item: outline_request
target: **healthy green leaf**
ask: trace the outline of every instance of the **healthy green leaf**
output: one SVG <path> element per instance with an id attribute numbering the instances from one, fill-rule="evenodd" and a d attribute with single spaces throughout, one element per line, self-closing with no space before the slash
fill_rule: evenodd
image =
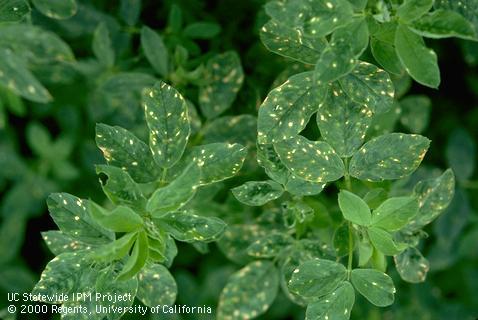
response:
<path id="1" fill-rule="evenodd" d="M 29 14 L 31 10 L 29 5 L 27 1 L 23 0 L 0 0 L 0 23 L 7 22 L 18 22 L 24 19 L 25 16 Z"/>
<path id="2" fill-rule="evenodd" d="M 29 123 L 26 131 L 26 135 L 27 141 L 30 147 L 34 153 L 39 156 L 47 159 L 50 157 L 53 150 L 52 145 L 52 139 L 50 134 L 44 126 L 39 123 L 35 122 Z"/>
<path id="3" fill-rule="evenodd" d="M 349 254 L 349 225 L 348 223 L 344 223 L 336 229 L 333 235 L 333 244 L 335 252 L 336 257 L 343 257 Z"/>
<path id="4" fill-rule="evenodd" d="M 279 277 L 278 270 L 271 261 L 255 261 L 233 274 L 222 291 L 219 300 L 217 318 L 219 320 L 233 320 L 252 319 L 266 312 L 276 297 L 279 285 Z"/>
<path id="5" fill-rule="evenodd" d="M 345 219 L 359 225 L 364 226 L 370 226 L 372 217 L 370 209 L 364 200 L 358 196 L 346 190 L 341 190 L 338 196 L 338 200 L 339 206 Z"/>
<path id="6" fill-rule="evenodd" d="M 418 200 L 414 197 L 396 197 L 394 198 L 390 198 L 381 204 L 377 209 L 373 211 L 372 220 L 372 224 L 373 226 L 382 228 L 388 231 L 397 231 L 406 225 L 418 212 Z"/>
<path id="7" fill-rule="evenodd" d="M 100 23 L 95 30 L 93 36 L 92 49 L 96 57 L 101 64 L 107 68 L 111 68 L 115 62 L 115 54 L 110 36 L 109 31 L 105 23 Z"/>
<path id="8" fill-rule="evenodd" d="M 155 179 L 159 174 L 158 170 L 156 166 L 150 151 L 147 145 L 133 134 L 127 130 L 117 126 L 113 127 L 103 124 L 96 124 L 96 143 L 98 147 L 102 152 L 108 164 L 122 169 L 129 173 L 134 180 L 141 183 L 145 182 L 149 182 Z"/>
<path id="9" fill-rule="evenodd" d="M 386 274 L 373 269 L 354 269 L 351 273 L 351 281 L 356 290 L 365 297 L 368 301 L 377 306 L 384 307 L 391 305 L 394 301 L 394 295 L 396 291 L 392 279 Z"/>
<path id="10" fill-rule="evenodd" d="M 415 248 L 408 248 L 403 252 L 398 255 L 394 256 L 395 265 L 398 272 L 403 280 L 412 283 L 420 283 L 425 281 L 427 273 L 430 267 L 428 260 L 422 256 L 422 254 Z"/>
<path id="11" fill-rule="evenodd" d="M 265 236 L 257 240 L 253 243 L 247 248 L 247 253 L 252 256 L 258 258 L 272 258 L 276 256 L 283 250 L 287 247 L 292 244 L 293 240 L 289 235 L 277 232 Z"/>
<path id="12" fill-rule="evenodd" d="M 87 253 L 87 257 L 99 263 L 110 263 L 116 260 L 120 260 L 127 256 L 137 238 L 137 233 L 129 233 L 116 240 L 104 245 L 94 248 Z"/>
<path id="13" fill-rule="evenodd" d="M 46 16 L 50 18 L 57 19 L 67 19 L 71 17 L 77 13 L 78 8 L 76 0 L 31 0 L 36 9 Z"/>
<path id="14" fill-rule="evenodd" d="M 169 74 L 169 56 L 168 51 L 165 45 L 161 36 L 153 30 L 147 26 L 143 26 L 141 30 L 141 46 L 147 59 L 155 71 L 162 76 L 165 77 Z"/>
<path id="15" fill-rule="evenodd" d="M 397 10 L 397 14 L 400 20 L 404 22 L 410 22 L 418 19 L 427 13 L 433 6 L 434 0 L 405 0 L 400 6 Z"/>
<path id="16" fill-rule="evenodd" d="M 329 91 L 327 98 L 320 107 L 316 119 L 322 138 L 333 147 L 337 154 L 342 157 L 351 157 L 362 144 L 364 140 L 366 132 L 370 125 L 372 120 L 372 111 L 365 106 L 355 102 L 348 96 L 344 92 L 337 83 L 333 83 Z"/>
<path id="17" fill-rule="evenodd" d="M 190 132 L 190 128 L 186 101 L 175 89 L 163 82 L 157 82 L 151 90 L 143 94 L 143 104 L 150 133 L 150 149 L 157 164 L 163 168 L 170 168 L 181 158 L 187 143 Z"/>
<path id="18" fill-rule="evenodd" d="M 315 259 L 303 263 L 295 270 L 289 283 L 289 289 L 293 292 L 305 298 L 310 299 L 318 298 L 328 294 L 336 290 L 340 283 L 346 278 L 347 272 L 346 268 L 341 264 L 333 261 L 321 259 Z"/>
<path id="19" fill-rule="evenodd" d="M 393 256 L 399 253 L 405 249 L 407 245 L 400 243 L 395 243 L 391 234 L 383 229 L 373 226 L 369 228 L 368 227 L 367 232 L 371 242 L 376 249 L 385 255 Z"/>
<path id="20" fill-rule="evenodd" d="M 350 317 L 351 311 L 355 301 L 355 293 L 354 289 L 350 283 L 344 281 L 332 292 L 310 303 L 307 307 L 305 320 L 327 319 L 342 320 L 348 320 Z"/>
<path id="21" fill-rule="evenodd" d="M 420 164 L 430 144 L 430 140 L 422 136 L 413 134 L 392 133 L 382 135 L 371 140 L 364 144 L 360 150 L 352 157 L 349 169 L 352 176 L 362 180 L 375 181 L 398 179 L 411 174 Z"/>
<path id="22" fill-rule="evenodd" d="M 461 15 L 453 11 L 443 10 L 436 10 L 422 17 L 413 23 L 410 27 L 413 31 L 420 35 L 425 37 L 438 39 L 440 38 L 455 37 L 470 40 L 476 40 L 476 32 L 472 24 Z"/>
<path id="23" fill-rule="evenodd" d="M 402 112 L 400 120 L 402 125 L 406 127 L 410 132 L 415 133 L 421 133 L 425 130 L 429 123 L 430 114 L 431 110 L 431 100 L 427 96 L 423 95 L 408 95 L 400 101 L 400 105 Z"/>
<path id="24" fill-rule="evenodd" d="M 375 188 L 377 189 L 373 189 L 366 193 L 363 199 L 371 209 L 377 209 L 388 197 L 388 193 L 382 188 Z"/>
<path id="25" fill-rule="evenodd" d="M 464 181 L 472 177 L 473 173 L 475 170 L 475 162 L 477 150 L 476 143 L 466 130 L 459 128 L 451 133 L 447 144 L 446 153 L 447 162 L 453 171 L 459 181 Z"/>
<path id="26" fill-rule="evenodd" d="M 268 202 L 278 198 L 282 195 L 284 190 L 281 185 L 271 180 L 265 181 L 249 181 L 242 185 L 231 190 L 234 196 L 241 202 L 247 205 L 254 206 L 259 206 L 263 205 Z"/>
<path id="27" fill-rule="evenodd" d="M 117 278 L 119 282 L 120 281 L 124 281 L 132 278 L 142 269 L 146 262 L 148 258 L 149 249 L 148 248 L 148 239 L 145 231 L 138 232 L 138 237 L 135 243 L 130 256 L 128 258 Z"/>
<path id="28" fill-rule="evenodd" d="M 143 219 L 135 212 L 131 208 L 124 206 L 118 206 L 111 211 L 105 209 L 93 202 L 89 200 L 89 212 L 92 218 L 100 225 L 104 228 L 116 232 L 129 232 L 136 231 L 143 226 Z"/>
<path id="29" fill-rule="evenodd" d="M 335 152 L 330 145 L 325 142 L 319 141 L 311 141 L 302 136 L 295 137 L 275 144 L 275 149 L 281 160 L 294 175 L 307 181 L 318 182 L 327 182 L 336 180 L 340 178 L 344 175 L 345 168 L 341 158 Z"/>
<path id="30" fill-rule="evenodd" d="M 370 45 L 372 54 L 375 59 L 387 72 L 398 75 L 402 73 L 403 68 L 395 50 L 395 36 L 397 24 L 392 22 L 381 23 L 379 28 L 371 34 Z"/>
<path id="31" fill-rule="evenodd" d="M 156 220 L 160 225 L 176 239 L 180 241 L 189 242 L 199 241 L 204 242 L 208 242 L 216 240 L 220 237 L 226 228 L 226 224 L 221 219 L 214 217 L 206 217 L 184 212 L 172 212 L 164 215 L 157 219 Z"/>
<path id="32" fill-rule="evenodd" d="M 244 79 L 244 75 L 239 57 L 236 52 L 230 51 L 213 57 L 207 61 L 205 74 L 206 84 L 199 88 L 199 105 L 204 116 L 209 119 L 215 118 L 229 108 L 232 104 L 238 92 L 242 85 Z"/>
<path id="33" fill-rule="evenodd" d="M 161 265 L 157 264 L 149 264 L 144 267 L 138 275 L 138 288 L 137 297 L 145 306 L 154 307 L 158 305 L 173 305 L 177 295 L 177 286 L 175 281 L 168 269 Z"/>
<path id="34" fill-rule="evenodd" d="M 136 24 L 141 13 L 142 5 L 141 0 L 121 0 L 120 3 L 119 14 L 123 21 L 130 26 L 132 26 Z"/>
<path id="35" fill-rule="evenodd" d="M 436 53 L 431 49 L 427 48 L 421 36 L 417 35 L 406 26 L 404 25 L 399 25 L 396 31 L 395 42 L 396 51 L 399 58 L 408 73 L 414 80 L 423 85 L 433 88 L 438 88 L 440 81 L 440 75 Z"/>
<path id="36" fill-rule="evenodd" d="M 188 25 L 184 28 L 183 33 L 184 36 L 194 39 L 210 39 L 216 37 L 221 31 L 221 27 L 219 24 L 211 22 L 196 22 Z"/>
<path id="37" fill-rule="evenodd" d="M 291 77 L 283 84 L 270 92 L 260 107 L 258 115 L 258 141 L 260 144 L 273 143 L 293 137 L 304 129 L 313 113 L 315 113 L 326 96 L 327 90 L 327 86 L 319 86 L 315 84 L 312 72 L 304 72 Z"/>

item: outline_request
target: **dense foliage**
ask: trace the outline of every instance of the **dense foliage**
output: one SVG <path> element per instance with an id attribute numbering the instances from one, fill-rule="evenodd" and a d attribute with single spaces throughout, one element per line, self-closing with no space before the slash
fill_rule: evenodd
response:
<path id="1" fill-rule="evenodd" d="M 0 166 L 1 214 L 0 239 L 0 290 L 3 297 L 12 292 L 33 292 L 45 303 L 84 308 L 92 313 L 62 313 L 61 319 L 322 319 L 474 319 L 478 316 L 476 252 L 478 237 L 475 169 L 477 127 L 478 1 L 426 0 L 396 0 L 148 1 L 132 0 L 110 1 L 0 0 Z M 174 305 L 209 307 L 211 314 L 133 314 L 128 307 Z M 117 301 L 66 300 L 58 294 L 73 295 L 80 292 L 107 294 L 129 294 L 136 299 Z M 0 317 L 10 320 L 26 316 L 10 312 L 2 298 Z M 37 312 L 27 318 L 46 318 Z M 52 319 L 61 317 L 48 309 Z"/>

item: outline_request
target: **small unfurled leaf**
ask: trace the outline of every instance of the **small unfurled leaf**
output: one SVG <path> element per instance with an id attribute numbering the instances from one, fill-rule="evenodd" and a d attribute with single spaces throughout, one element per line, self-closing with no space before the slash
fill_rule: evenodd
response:
<path id="1" fill-rule="evenodd" d="M 209 119 L 215 118 L 229 108 L 232 104 L 238 92 L 242 85 L 244 79 L 244 75 L 239 56 L 234 52 L 230 51 L 213 57 L 207 61 L 205 78 L 206 84 L 199 89 L 199 105 L 204 116 Z"/>
<path id="2" fill-rule="evenodd" d="M 76 0 L 31 0 L 36 9 L 46 16 L 50 18 L 57 19 L 67 19 L 75 15 L 78 9 L 77 5 Z"/>
<path id="3" fill-rule="evenodd" d="M 217 320 L 235 320 L 252 319 L 266 312 L 276 297 L 279 286 L 279 274 L 277 269 L 271 261 L 256 261 L 249 264 L 231 276 L 221 293 L 219 300 L 217 316 Z"/>
<path id="4" fill-rule="evenodd" d="M 397 54 L 406 71 L 414 80 L 423 85 L 433 88 L 438 88 L 440 81 L 440 73 L 437 61 L 437 54 L 431 49 L 427 48 L 421 36 L 417 35 L 406 26 L 404 25 L 399 25 L 396 31 L 395 40 L 395 45 Z"/>
<path id="5" fill-rule="evenodd" d="M 273 181 L 269 180 L 267 181 L 249 181 L 242 185 L 231 190 L 234 196 L 241 202 L 247 205 L 254 206 L 260 206 L 270 201 L 278 198 L 282 195 L 284 190 L 281 185 Z"/>
<path id="6" fill-rule="evenodd" d="M 351 280 L 353 285 L 357 291 L 373 304 L 380 307 L 385 307 L 394 303 L 394 295 L 396 291 L 392 279 L 386 274 L 373 269 L 354 269 L 351 273 Z"/>
<path id="7" fill-rule="evenodd" d="M 361 148 L 352 158 L 349 169 L 352 176 L 362 180 L 375 181 L 398 179 L 409 175 L 414 172 L 421 162 L 429 146 L 430 140 L 422 136 L 413 134 L 391 133 L 382 135 L 371 140 L 364 144 Z"/>
<path id="8" fill-rule="evenodd" d="M 389 75 L 384 71 L 371 64 L 364 62 L 359 62 L 352 72 L 339 80 L 341 87 L 350 98 L 358 103 L 366 106 L 375 113 L 384 113 L 391 109 L 394 101 L 394 87 Z"/>
<path id="9" fill-rule="evenodd" d="M 275 148 L 281 160 L 294 175 L 307 181 L 318 182 L 324 182 L 335 181 L 343 176 L 345 170 L 343 162 L 328 143 L 320 141 L 311 141 L 302 136 L 297 136 L 291 139 L 285 140 L 275 144 Z"/>
<path id="10" fill-rule="evenodd" d="M 150 149 L 157 164 L 163 168 L 170 168 L 181 158 L 187 143 L 190 132 L 190 128 L 188 116 L 187 104 L 184 98 L 172 87 L 163 82 L 157 82 L 151 89 L 143 94 L 143 104 L 148 125 L 150 132 Z"/>
<path id="11" fill-rule="evenodd" d="M 350 317 L 351 311 L 355 301 L 355 293 L 354 289 L 350 283 L 344 281 L 332 292 L 310 303 L 307 307 L 305 320 L 327 319 L 342 320 L 348 320 Z"/>
<path id="12" fill-rule="evenodd" d="M 149 252 L 148 239 L 145 231 L 140 231 L 138 235 L 130 256 L 129 256 L 117 278 L 120 281 L 124 281 L 132 278 L 142 269 L 146 262 L 148 258 Z"/>
<path id="13" fill-rule="evenodd" d="M 262 144 L 269 143 L 275 143 L 282 140 L 292 138 L 305 128 L 310 118 L 316 111 L 326 97 L 327 89 L 325 85 L 320 86 L 314 83 L 312 72 L 304 72 L 291 77 L 283 84 L 270 92 L 260 107 L 258 115 L 258 142 Z"/>
<path id="14" fill-rule="evenodd" d="M 31 9 L 26 0 L 0 0 L 0 23 L 7 22 L 18 22 L 22 20 L 26 15 L 30 13 Z"/>
<path id="15" fill-rule="evenodd" d="M 143 219 L 135 212 L 131 208 L 124 206 L 118 206 L 111 211 L 105 209 L 93 202 L 89 200 L 89 212 L 92 218 L 100 225 L 104 228 L 116 232 L 130 232 L 135 231 L 142 227 L 143 223 Z"/>
<path id="16" fill-rule="evenodd" d="M 337 83 L 333 83 L 329 91 L 327 98 L 320 107 L 316 119 L 322 138 L 333 147 L 337 154 L 342 157 L 351 157 L 363 143 L 367 130 L 371 123 L 373 114 L 371 110 L 364 105 L 356 103 L 349 96 L 348 97 Z"/>
<path id="17" fill-rule="evenodd" d="M 334 291 L 339 285 L 346 278 L 347 272 L 346 268 L 341 264 L 333 261 L 322 259 L 314 259 L 303 263 L 295 270 L 289 283 L 289 289 L 293 292 L 307 299 L 314 299 L 328 294 Z"/>
<path id="18" fill-rule="evenodd" d="M 97 124 L 96 129 L 96 143 L 98 147 L 102 152 L 108 164 L 122 169 L 129 173 L 134 180 L 141 183 L 155 180 L 159 173 L 150 151 L 147 145 L 133 134 L 127 130 L 117 126 L 113 127 L 103 124 Z"/>
<path id="19" fill-rule="evenodd" d="M 214 217 L 206 217 L 184 212 L 174 212 L 163 215 L 155 221 L 159 224 L 176 239 L 180 241 L 189 242 L 199 241 L 204 242 L 208 242 L 216 240 L 221 236 L 227 226 L 221 219 Z"/>
<path id="20" fill-rule="evenodd" d="M 410 26 L 413 31 L 425 37 L 438 39 L 439 38 L 455 37 L 470 40 L 476 40 L 477 35 L 472 23 L 467 20 L 460 14 L 453 11 L 443 10 L 438 9 L 422 17 Z"/>
<path id="21" fill-rule="evenodd" d="M 129 254 L 133 245 L 137 238 L 138 233 L 127 233 L 120 238 L 115 240 L 109 243 L 96 247 L 92 249 L 87 253 L 87 257 L 93 260 L 98 263 L 110 263 L 116 260 L 121 260 Z"/>
<path id="22" fill-rule="evenodd" d="M 475 170 L 475 166 L 477 150 L 476 142 L 468 132 L 460 128 L 452 132 L 449 138 L 446 150 L 446 157 L 448 163 L 459 181 L 463 181 L 471 178 Z"/>
<path id="23" fill-rule="evenodd" d="M 161 36 L 153 30 L 147 26 L 143 26 L 141 30 L 141 46 L 147 59 L 155 71 L 162 76 L 165 77 L 169 74 L 169 54 Z"/>
<path id="24" fill-rule="evenodd" d="M 103 66 L 110 68 L 114 65 L 115 59 L 115 54 L 108 29 L 105 23 L 100 23 L 96 29 L 93 35 L 92 49 L 96 57 Z"/>
<path id="25" fill-rule="evenodd" d="M 363 199 L 356 195 L 346 190 L 341 190 L 338 196 L 338 200 L 339 206 L 342 212 L 345 219 L 359 225 L 364 226 L 369 226 L 371 222 L 372 217 L 370 209 L 367 204 Z"/>
<path id="26" fill-rule="evenodd" d="M 424 15 L 432 8 L 434 0 L 406 0 L 398 7 L 397 12 L 398 18 L 402 21 L 406 22 L 410 22 L 418 19 Z"/>
<path id="27" fill-rule="evenodd" d="M 397 254 L 404 250 L 407 246 L 401 243 L 396 244 L 391 234 L 385 230 L 378 227 L 373 226 L 369 228 L 368 227 L 367 232 L 371 242 L 376 249 L 385 255 L 392 256 Z"/>
<path id="28" fill-rule="evenodd" d="M 185 205 L 194 195 L 199 184 L 200 178 L 200 171 L 198 167 L 194 162 L 185 169 L 183 173 L 168 185 L 158 189 L 153 193 L 147 203 L 146 209 L 152 213 L 153 217 L 157 217 L 166 212 L 175 211 Z"/>
<path id="29" fill-rule="evenodd" d="M 423 132 L 429 124 L 430 113 L 431 109 L 431 99 L 424 95 L 408 95 L 400 101 L 400 106 L 402 113 L 400 120 L 403 126 L 404 126 L 412 133 L 418 134 Z"/>
<path id="30" fill-rule="evenodd" d="M 247 249 L 247 253 L 252 256 L 258 258 L 272 258 L 276 256 L 283 250 L 293 243 L 293 239 L 288 235 L 283 233 L 275 232 L 260 238 L 251 244 Z"/>
<path id="31" fill-rule="evenodd" d="M 381 204 L 377 209 L 373 211 L 372 220 L 372 224 L 373 226 L 382 228 L 389 231 L 397 231 L 406 225 L 418 212 L 418 200 L 414 197 L 396 197 L 394 198 L 390 198 Z"/>
<path id="32" fill-rule="evenodd" d="M 138 275 L 138 288 L 137 297 L 145 306 L 154 307 L 158 305 L 165 305 L 169 306 L 174 304 L 177 294 L 177 286 L 173 277 L 167 268 L 159 264 L 149 264 L 144 267 Z"/>
<path id="33" fill-rule="evenodd" d="M 52 253 L 57 256 L 65 252 L 70 252 L 84 250 L 89 246 L 92 246 L 80 241 L 75 239 L 65 234 L 61 231 L 47 231 L 41 233 L 43 239 Z"/>
<path id="34" fill-rule="evenodd" d="M 430 267 L 429 263 L 427 259 L 423 257 L 419 250 L 415 248 L 408 248 L 403 252 L 398 255 L 394 256 L 395 265 L 398 272 L 403 280 L 412 283 L 420 283 L 425 281 L 427 273 Z"/>
<path id="35" fill-rule="evenodd" d="M 306 36 L 298 29 L 294 29 L 286 26 L 275 20 L 269 20 L 262 28 L 260 32 L 261 41 L 262 41 L 266 48 L 275 53 L 307 64 L 315 64 L 328 43 L 324 38 L 316 37 L 310 37 Z"/>
<path id="36" fill-rule="evenodd" d="M 183 31 L 183 35 L 193 39 L 209 39 L 213 38 L 219 34 L 221 30 L 221 26 L 219 24 L 212 22 L 197 22 L 189 24 L 185 27 Z"/>

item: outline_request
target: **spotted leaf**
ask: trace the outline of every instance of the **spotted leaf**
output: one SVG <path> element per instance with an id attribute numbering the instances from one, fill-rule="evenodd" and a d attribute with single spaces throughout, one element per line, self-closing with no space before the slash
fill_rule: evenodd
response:
<path id="1" fill-rule="evenodd" d="M 281 185 L 273 181 L 269 180 L 267 181 L 249 181 L 242 185 L 231 190 L 234 196 L 241 202 L 247 205 L 254 206 L 260 206 L 270 201 L 278 198 L 282 195 L 284 190 Z"/>
<path id="2" fill-rule="evenodd" d="M 394 303 L 394 295 L 396 291 L 392 279 L 386 274 L 373 269 L 354 269 L 351 273 L 351 280 L 353 285 L 357 291 L 373 304 L 380 307 L 385 307 Z"/>
<path id="3" fill-rule="evenodd" d="M 302 136 L 297 136 L 291 139 L 285 140 L 275 144 L 275 148 L 281 160 L 285 165 L 294 175 L 307 181 L 318 182 L 324 182 L 335 181 L 343 176 L 345 170 L 343 162 L 328 143 L 320 141 L 311 141 Z"/>
<path id="4" fill-rule="evenodd" d="M 177 286 L 173 277 L 167 268 L 159 264 L 149 264 L 144 267 L 138 275 L 138 287 L 137 298 L 145 305 L 149 307 L 154 307 L 158 305 L 173 305 L 176 299 L 177 293 Z"/>
<path id="5" fill-rule="evenodd" d="M 75 239 L 65 234 L 61 231 L 47 231 L 41 233 L 43 239 L 52 253 L 57 256 L 65 252 L 70 252 L 82 250 L 86 250 L 87 248 L 91 248 L 91 246 L 81 241 Z"/>
<path id="6" fill-rule="evenodd" d="M 252 256 L 258 258 L 272 258 L 278 255 L 282 250 L 286 248 L 293 243 L 293 239 L 288 235 L 283 233 L 278 232 L 274 232 L 270 234 L 257 240 L 250 245 L 247 249 L 247 253 Z"/>
<path id="7" fill-rule="evenodd" d="M 31 0 L 36 9 L 46 16 L 50 18 L 57 19 L 66 19 L 71 17 L 76 14 L 78 8 L 76 0 L 60 0 L 62 1 L 54 0 Z"/>
<path id="8" fill-rule="evenodd" d="M 332 292 L 310 303 L 307 307 L 305 320 L 327 319 L 342 320 L 348 320 L 350 317 L 351 311 L 355 301 L 355 293 L 354 289 L 350 283 L 344 281 Z"/>
<path id="9" fill-rule="evenodd" d="M 315 113 L 317 109 L 325 97 L 327 89 L 327 86 L 318 86 L 313 82 L 313 72 L 305 72 L 293 76 L 280 86 L 270 92 L 260 107 L 258 117 L 258 142 L 262 144 L 267 143 L 274 143 L 294 136 L 304 129 L 313 113 Z"/>
<path id="10" fill-rule="evenodd" d="M 420 283 L 425 281 L 428 270 L 429 272 L 430 265 L 427 259 L 423 257 L 419 250 L 415 248 L 408 248 L 403 252 L 398 255 L 394 256 L 394 259 L 397 271 L 402 279 L 410 283 Z"/>
<path id="11" fill-rule="evenodd" d="M 190 128 L 188 116 L 187 104 L 183 97 L 172 87 L 163 82 L 157 82 L 149 91 L 145 91 L 143 95 L 143 104 L 150 133 L 150 149 L 157 164 L 163 168 L 170 168 L 181 158 L 187 143 L 190 132 Z"/>
<path id="12" fill-rule="evenodd" d="M 247 146 L 255 144 L 257 135 L 257 120 L 254 116 L 245 114 L 245 115 L 219 117 L 210 122 L 204 129 L 204 136 L 203 143 L 205 144 L 221 142 L 234 143 L 238 143 Z"/>
<path id="13" fill-rule="evenodd" d="M 30 13 L 30 7 L 27 1 L 23 0 L 0 0 L 0 23 L 5 22 L 18 22 L 22 20 L 26 15 Z"/>
<path id="14" fill-rule="evenodd" d="M 282 184 L 286 184 L 288 180 L 289 174 L 288 170 L 281 161 L 272 144 L 257 144 L 257 158 L 258 164 L 264 168 L 267 175 L 273 180 Z"/>
<path id="15" fill-rule="evenodd" d="M 322 52 L 321 56 L 316 63 L 314 71 L 314 79 L 320 84 L 324 84 L 335 81 L 351 72 L 354 68 L 357 62 L 354 56 L 354 53 L 352 45 L 344 39 L 337 39 L 336 42 L 329 44 L 326 49 Z"/>
<path id="16" fill-rule="evenodd" d="M 274 300 L 277 294 L 279 285 L 279 272 L 271 261 L 256 261 L 249 264 L 231 276 L 221 293 L 219 300 L 217 316 L 217 320 L 233 320 L 252 319 L 266 312 Z"/>
<path id="17" fill-rule="evenodd" d="M 361 180 L 374 181 L 397 179 L 410 175 L 420 164 L 430 144 L 430 140 L 422 136 L 413 134 L 392 133 L 382 135 L 371 140 L 364 144 L 360 150 L 352 157 L 349 169 L 351 175 Z"/>
<path id="18" fill-rule="evenodd" d="M 230 225 L 226 230 L 218 242 L 218 246 L 222 253 L 229 259 L 239 264 L 243 264 L 253 259 L 247 254 L 247 248 L 254 242 L 270 233 L 270 230 L 256 224 L 245 224 L 243 225 Z"/>

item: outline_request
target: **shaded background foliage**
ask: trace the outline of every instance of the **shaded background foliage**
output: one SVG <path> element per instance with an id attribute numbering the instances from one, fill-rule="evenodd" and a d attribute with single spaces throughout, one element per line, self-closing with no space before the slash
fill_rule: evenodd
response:
<path id="1" fill-rule="evenodd" d="M 139 42 L 141 25 L 146 25 L 163 35 L 170 55 L 184 70 L 174 70 L 167 80 L 197 105 L 197 88 L 190 83 L 201 83 L 202 77 L 194 74 L 195 69 L 206 62 L 213 54 L 234 50 L 239 54 L 245 74 L 245 80 L 236 100 L 224 115 L 257 114 L 257 109 L 267 92 L 301 67 L 266 50 L 259 39 L 258 30 L 268 20 L 263 9 L 264 1 L 255 0 L 242 1 L 224 0 L 218 1 L 178 0 L 174 1 L 144 1 L 136 23 L 133 7 L 126 7 L 130 1 L 78 1 L 78 13 L 66 20 L 52 20 L 32 7 L 31 22 L 57 34 L 71 47 L 76 60 L 71 63 L 56 62 L 32 66 L 32 71 L 55 99 L 49 103 L 39 103 L 20 98 L 0 84 L 0 188 L 1 192 L 0 261 L 0 296 L 5 298 L 8 291 L 29 292 L 38 279 L 39 275 L 52 256 L 44 244 L 40 232 L 56 228 L 46 211 L 45 198 L 49 193 L 63 191 L 100 202 L 105 200 L 93 166 L 103 161 L 94 143 L 94 129 L 97 122 L 124 126 L 144 139 L 147 134 L 137 92 L 126 86 L 108 83 L 111 76 L 123 72 L 138 72 L 154 76 Z M 415 113 L 416 100 L 403 103 L 401 113 L 389 121 L 390 126 L 406 132 L 417 130 L 432 140 L 432 145 L 418 174 L 449 166 L 454 169 L 458 180 L 455 198 L 444 214 L 426 230 L 429 236 L 421 250 L 430 261 L 431 270 L 425 283 L 413 285 L 398 281 L 396 303 L 387 309 L 379 309 L 358 301 L 351 319 L 474 319 L 478 314 L 478 257 L 476 249 L 478 238 L 476 151 L 478 131 L 478 47 L 470 42 L 454 40 L 426 41 L 438 54 L 442 80 L 439 90 L 429 89 L 405 79 L 402 91 L 408 95 L 426 95 L 431 101 L 429 112 Z M 227 279 L 239 266 L 226 258 L 215 245 L 208 246 L 206 256 L 190 245 L 180 245 L 178 255 L 171 270 L 178 283 L 179 293 L 177 303 L 192 305 L 215 305 Z M 224 183 L 224 187 L 203 207 L 230 223 L 240 223 L 253 219 L 259 212 L 257 208 L 241 206 L 230 194 L 229 189 L 251 179 L 265 177 L 250 153 L 243 169 L 237 177 Z M 106 69 L 96 60 L 92 47 L 93 32 L 102 21 L 109 31 L 115 54 L 115 65 Z M 303 311 L 280 294 L 269 311 L 261 319 L 303 319 Z M 208 21 L 220 27 L 204 39 L 188 36 L 183 27 L 199 21 Z M 213 142 L 224 135 L 208 129 L 195 136 L 197 140 Z M 255 136 L 244 138 L 243 132 L 236 128 L 230 132 L 232 139 L 243 138 L 243 144 L 254 144 Z M 0 310 L 7 305 L 6 299 L 1 298 Z M 177 22 L 178 11 L 182 17 L 182 26 Z M 202 117 L 204 129 L 211 124 Z M 398 275 L 392 270 L 393 279 L 399 279 Z M 193 73 L 185 77 L 184 69 Z"/>

